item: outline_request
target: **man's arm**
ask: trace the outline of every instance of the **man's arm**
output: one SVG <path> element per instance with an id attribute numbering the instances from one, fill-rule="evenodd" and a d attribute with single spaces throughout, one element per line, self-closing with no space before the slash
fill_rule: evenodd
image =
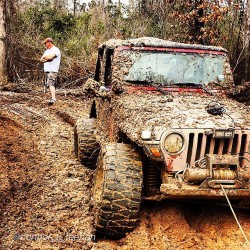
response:
<path id="1" fill-rule="evenodd" d="M 53 54 L 44 55 L 40 58 L 40 62 L 44 63 L 48 61 L 52 61 L 56 56 L 57 55 L 53 53 Z"/>

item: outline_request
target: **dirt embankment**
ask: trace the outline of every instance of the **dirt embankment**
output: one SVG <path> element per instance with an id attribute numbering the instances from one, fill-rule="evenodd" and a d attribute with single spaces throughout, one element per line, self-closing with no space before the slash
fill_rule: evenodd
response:
<path id="1" fill-rule="evenodd" d="M 248 249 L 244 239 L 228 207 L 220 207 L 208 203 L 204 204 L 177 201 L 149 202 L 143 203 L 140 213 L 140 223 L 137 228 L 123 239 L 114 241 L 102 239 L 94 240 L 92 223 L 93 221 L 91 191 L 93 176 L 93 171 L 87 169 L 78 162 L 74 155 L 73 126 L 78 117 L 87 117 L 85 99 L 77 94 L 77 90 L 73 95 L 61 92 L 55 106 L 47 106 L 46 100 L 49 96 L 38 89 L 26 93 L 17 93 L 9 91 L 0 91 L 0 209 L 1 213 L 0 222 L 0 248 L 5 250 L 12 249 L 104 249 L 182 249 Z M 245 234 L 250 238 L 250 219 L 249 210 L 235 210 Z"/>

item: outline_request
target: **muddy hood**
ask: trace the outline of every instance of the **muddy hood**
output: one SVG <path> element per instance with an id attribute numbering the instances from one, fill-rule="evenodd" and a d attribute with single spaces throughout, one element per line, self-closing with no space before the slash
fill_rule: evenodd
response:
<path id="1" fill-rule="evenodd" d="M 139 94 L 124 94 L 114 99 L 112 104 L 114 112 L 118 122 L 117 126 L 132 140 L 140 144 L 141 130 L 149 130 L 153 132 L 156 130 L 163 130 L 174 128 L 197 128 L 226 129 L 230 128 L 245 129 L 250 129 L 250 111 L 249 107 L 224 96 L 218 96 L 214 97 L 206 94 L 183 93 L 175 96 L 169 95 Z M 223 106 L 226 112 L 222 115 L 212 115 L 207 112 L 206 107 L 212 102 L 216 102 Z"/>

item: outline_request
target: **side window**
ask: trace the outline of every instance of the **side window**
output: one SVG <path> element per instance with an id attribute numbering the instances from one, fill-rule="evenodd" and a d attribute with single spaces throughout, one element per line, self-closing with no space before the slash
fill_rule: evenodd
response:
<path id="1" fill-rule="evenodd" d="M 105 67 L 104 78 L 105 86 L 109 86 L 111 85 L 112 75 L 112 64 L 113 54 L 114 50 L 112 49 L 106 49 L 105 62 Z"/>

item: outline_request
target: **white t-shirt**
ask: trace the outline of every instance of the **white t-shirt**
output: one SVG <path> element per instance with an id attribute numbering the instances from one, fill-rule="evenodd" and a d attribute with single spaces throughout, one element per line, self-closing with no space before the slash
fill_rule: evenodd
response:
<path id="1" fill-rule="evenodd" d="M 51 54 L 55 54 L 57 56 L 51 61 L 45 62 L 44 65 L 44 71 L 47 72 L 58 72 L 59 70 L 61 55 L 60 50 L 55 46 L 51 47 L 53 48 L 48 49 L 44 52 L 43 56 Z"/>

